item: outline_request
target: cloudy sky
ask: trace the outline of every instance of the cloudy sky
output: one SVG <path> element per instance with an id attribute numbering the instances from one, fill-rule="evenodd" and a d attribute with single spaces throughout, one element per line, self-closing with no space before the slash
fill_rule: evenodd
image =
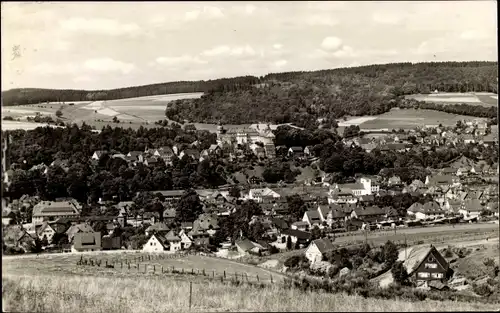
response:
<path id="1" fill-rule="evenodd" d="M 100 2 L 84 3 L 2 3 L 1 13 L 2 41 L 2 90 L 21 87 L 103 89 L 180 80 L 192 80 L 249 75 L 263 75 L 270 72 L 322 69 L 378 63 L 401 62 L 479 60 L 497 61 L 497 18 L 496 1 L 362 2 L 305 2 L 222 2 L 104 3 Z"/>

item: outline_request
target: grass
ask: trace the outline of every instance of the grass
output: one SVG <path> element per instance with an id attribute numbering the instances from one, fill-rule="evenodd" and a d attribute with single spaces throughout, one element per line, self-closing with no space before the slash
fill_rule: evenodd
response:
<path id="1" fill-rule="evenodd" d="M 9 257 L 3 258 L 3 273 L 18 274 L 36 274 L 40 272 L 55 275 L 91 275 L 95 276 L 110 275 L 119 277 L 133 275 L 139 276 L 160 274 L 162 269 L 170 275 L 173 269 L 187 273 L 193 272 L 201 275 L 204 269 L 208 278 L 219 278 L 225 274 L 227 279 L 244 275 L 249 277 L 249 281 L 255 281 L 259 275 L 259 281 L 266 282 L 271 280 L 271 275 L 275 280 L 282 279 L 283 275 L 272 271 L 255 266 L 225 259 L 193 255 L 182 257 L 162 259 L 155 257 L 148 259 L 148 254 L 142 253 L 121 253 L 100 253 L 83 255 L 85 259 L 101 260 L 101 267 L 93 266 L 77 266 L 76 262 L 83 256 L 78 254 L 61 254 L 18 257 Z M 114 269 L 104 268 L 107 260 L 109 264 L 116 264 Z M 136 259 L 140 256 L 144 256 L 144 262 Z M 131 263 L 130 270 L 127 262 Z"/>
<path id="2" fill-rule="evenodd" d="M 397 129 L 401 128 L 405 129 L 412 128 L 419 126 L 430 125 L 437 125 L 441 124 L 444 126 L 454 126 L 458 120 L 465 120 L 482 119 L 480 118 L 473 118 L 469 116 L 458 115 L 439 111 L 421 109 L 417 110 L 413 109 L 393 109 L 390 111 L 376 116 L 376 118 L 359 124 L 361 129 L 382 129 L 386 128 L 391 129 Z"/>
<path id="3" fill-rule="evenodd" d="M 466 103 L 472 105 L 476 105 L 488 107 L 491 106 L 498 106 L 498 101 L 491 96 L 497 96 L 492 93 L 441 93 L 439 94 L 424 95 L 420 94 L 416 95 L 410 95 L 406 98 L 412 98 L 417 100 L 422 101 L 441 104 L 445 105 L 448 104 L 455 104 Z"/>
<path id="4" fill-rule="evenodd" d="M 62 277 L 39 274 L 35 275 L 4 275 L 2 282 L 2 291 L 3 312 L 105 312 L 109 313 L 128 312 L 173 312 L 189 310 L 189 283 L 185 281 L 177 281 L 162 277 L 132 278 L 85 277 L 71 276 Z M 351 296 L 343 294 L 332 294 L 313 292 L 302 292 L 298 290 L 284 288 L 278 284 L 264 288 L 244 285 L 238 287 L 218 282 L 196 282 L 192 284 L 191 311 L 211 312 L 220 311 L 359 311 L 414 311 L 493 310 L 498 308 L 494 305 L 448 301 L 430 301 L 410 302 L 394 300 L 366 299 L 360 296 Z"/>

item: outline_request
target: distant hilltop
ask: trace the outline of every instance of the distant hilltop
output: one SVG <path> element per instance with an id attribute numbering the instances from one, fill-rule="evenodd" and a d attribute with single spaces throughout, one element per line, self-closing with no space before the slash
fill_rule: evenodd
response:
<path id="1" fill-rule="evenodd" d="M 209 92 L 213 91 L 228 92 L 252 89 L 262 89 L 269 86 L 265 82 L 289 82 L 299 77 L 307 81 L 310 77 L 347 76 L 357 75 L 374 78 L 387 72 L 391 72 L 392 76 L 401 76 L 401 88 L 405 83 L 416 84 L 430 84 L 433 90 L 446 84 L 460 84 L 464 79 L 468 79 L 468 84 L 473 85 L 497 85 L 497 62 L 475 61 L 473 62 L 443 62 L 411 63 L 399 63 L 312 71 L 302 71 L 279 73 L 271 73 L 263 77 L 247 76 L 228 78 L 224 78 L 205 81 L 181 81 L 146 85 L 107 90 L 68 90 L 29 88 L 13 89 L 2 92 L 2 105 L 14 105 L 35 104 L 45 102 L 61 102 L 109 100 L 178 93 Z M 424 76 L 429 68 L 434 69 L 431 75 Z M 441 73 L 435 69 L 455 69 Z M 478 70 L 484 75 L 474 75 Z M 408 80 L 410 76 L 414 76 L 418 79 Z M 479 91 L 489 91 L 487 90 L 475 90 Z"/>

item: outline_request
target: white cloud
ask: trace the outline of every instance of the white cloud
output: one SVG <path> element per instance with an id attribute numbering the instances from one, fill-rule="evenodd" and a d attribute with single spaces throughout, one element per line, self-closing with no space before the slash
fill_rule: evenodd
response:
<path id="1" fill-rule="evenodd" d="M 342 47 L 342 41 L 340 38 L 331 36 L 333 37 L 328 37 L 324 38 L 321 44 L 321 48 L 327 51 L 333 51 L 337 50 Z"/>
<path id="2" fill-rule="evenodd" d="M 137 34 L 141 30 L 139 26 L 135 23 L 121 23 L 113 19 L 93 18 L 86 19 L 86 18 L 73 17 L 59 22 L 62 29 L 67 31 L 74 32 L 79 32 L 93 34 L 98 34 L 114 36 L 124 35 L 131 34 Z"/>
<path id="3" fill-rule="evenodd" d="M 217 7 L 213 6 L 203 6 L 203 7 L 195 9 L 196 10 L 186 12 L 184 16 L 185 20 L 189 21 L 193 21 L 199 19 L 199 18 L 214 19 L 219 19 L 224 17 L 225 16 L 221 9 Z"/>
<path id="4" fill-rule="evenodd" d="M 90 59 L 84 62 L 84 68 L 94 71 L 101 72 L 120 72 L 124 74 L 128 74 L 135 69 L 135 65 L 131 63 L 127 63 L 109 58 L 98 58 L 94 59 Z"/>
<path id="5" fill-rule="evenodd" d="M 203 51 L 201 54 L 203 56 L 212 57 L 223 56 L 244 57 L 253 56 L 257 55 L 256 51 L 252 47 L 248 45 L 242 46 L 235 46 L 231 47 L 226 45 L 221 45 L 208 50 Z"/>
<path id="6" fill-rule="evenodd" d="M 176 66 L 188 64 L 204 64 L 209 63 L 197 57 L 195 57 L 188 55 L 182 55 L 184 56 L 170 57 L 159 57 L 155 60 L 157 64 L 159 64 L 167 66 Z"/>
<path id="7" fill-rule="evenodd" d="M 279 43 L 277 43 L 273 45 L 273 48 L 277 50 L 279 50 L 283 48 L 283 45 Z"/>
<path id="8" fill-rule="evenodd" d="M 343 45 L 340 49 L 336 50 L 333 54 L 334 57 L 340 58 L 347 57 L 351 57 L 355 55 L 353 48 L 349 46 Z"/>

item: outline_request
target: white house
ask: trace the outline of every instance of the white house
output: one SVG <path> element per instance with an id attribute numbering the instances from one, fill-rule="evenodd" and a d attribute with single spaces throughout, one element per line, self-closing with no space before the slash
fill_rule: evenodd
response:
<path id="1" fill-rule="evenodd" d="M 169 247 L 165 237 L 162 236 L 157 234 L 153 234 L 146 243 L 143 247 L 143 252 L 161 252 L 168 251 Z"/>
<path id="2" fill-rule="evenodd" d="M 51 241 L 56 232 L 47 222 L 44 222 L 36 232 L 39 239 L 41 240 L 45 237 L 48 241 L 48 242 L 52 242 Z"/>
<path id="3" fill-rule="evenodd" d="M 249 200 L 253 200 L 257 202 L 262 202 L 263 198 L 266 197 L 280 198 L 281 196 L 280 194 L 274 191 L 267 187 L 266 188 L 250 189 L 249 193 L 248 194 L 244 199 Z"/>
<path id="4" fill-rule="evenodd" d="M 479 217 L 479 216 L 483 210 L 483 207 L 478 199 L 469 199 L 471 200 L 466 200 L 458 211 L 460 214 L 467 218 L 472 218 Z"/>
<path id="5" fill-rule="evenodd" d="M 320 216 L 317 210 L 309 210 L 311 211 L 306 211 L 304 214 L 302 221 L 308 223 L 310 229 L 311 228 L 315 226 L 321 226 L 322 221 Z"/>
<path id="6" fill-rule="evenodd" d="M 99 151 L 95 151 L 92 156 L 91 159 L 95 160 L 99 160 L 103 154 L 104 155 L 106 152 L 107 151 L 97 150 Z"/>
<path id="7" fill-rule="evenodd" d="M 334 246 L 329 239 L 325 238 L 321 239 L 318 239 L 311 242 L 305 252 L 305 255 L 308 260 L 312 263 L 314 263 L 322 261 L 327 252 L 331 251 L 336 248 Z"/>
<path id="8" fill-rule="evenodd" d="M 186 249 L 190 248 L 193 243 L 193 242 L 186 233 L 187 232 L 183 229 L 179 232 L 178 236 L 180 237 L 181 241 L 181 249 Z"/>
<path id="9" fill-rule="evenodd" d="M 431 218 L 433 219 L 444 216 L 445 212 L 436 202 L 432 201 L 431 201 L 429 202 L 428 202 L 423 205 L 419 203 L 415 203 L 408 208 L 407 213 L 410 215 L 414 215 L 417 220 L 423 220 Z"/>

